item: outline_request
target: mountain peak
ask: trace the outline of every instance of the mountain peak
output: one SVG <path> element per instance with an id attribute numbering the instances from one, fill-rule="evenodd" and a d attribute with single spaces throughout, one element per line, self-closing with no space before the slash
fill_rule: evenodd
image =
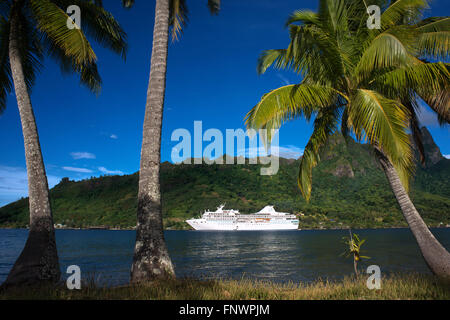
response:
<path id="1" fill-rule="evenodd" d="M 432 136 L 429 131 L 426 127 L 422 127 L 421 130 L 422 138 L 422 142 L 424 147 L 425 155 L 426 166 L 429 167 L 437 163 L 443 159 L 444 159 L 440 151 L 440 149 L 436 144 Z"/>

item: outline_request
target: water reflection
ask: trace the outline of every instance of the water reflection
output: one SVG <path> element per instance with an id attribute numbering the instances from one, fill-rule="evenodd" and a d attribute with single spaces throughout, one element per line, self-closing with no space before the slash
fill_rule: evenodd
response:
<path id="1" fill-rule="evenodd" d="M 238 279 L 244 277 L 281 282 L 308 282 L 320 278 L 339 278 L 354 272 L 351 260 L 339 256 L 346 248 L 341 242 L 341 238 L 349 233 L 345 230 L 321 231 L 234 231 L 214 232 L 182 231 L 168 231 L 164 234 L 178 277 L 190 276 L 208 278 L 233 278 Z M 64 277 L 67 266 L 75 263 L 81 267 L 83 278 L 92 277 L 103 284 L 115 285 L 128 282 L 135 238 L 135 231 L 80 230 L 57 230 L 56 235 L 62 272 Z M 429 273 L 411 233 L 408 229 L 384 229 L 382 230 L 358 230 L 357 233 L 368 240 L 364 246 L 370 259 L 364 265 L 376 264 L 380 266 L 383 273 L 411 271 Z M 15 260 L 24 246 L 28 230 L 0 230 L 0 282 L 4 281 Z M 445 248 L 450 249 L 450 229 L 436 229 L 432 231 Z"/>

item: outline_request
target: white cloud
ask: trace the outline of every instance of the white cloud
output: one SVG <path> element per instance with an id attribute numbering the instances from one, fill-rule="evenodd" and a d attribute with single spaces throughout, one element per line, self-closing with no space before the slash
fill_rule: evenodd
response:
<path id="1" fill-rule="evenodd" d="M 94 154 L 87 152 L 72 152 L 69 154 L 73 157 L 72 158 L 76 160 L 81 159 L 94 159 L 96 158 L 95 154 Z"/>
<path id="2" fill-rule="evenodd" d="M 274 151 L 272 151 L 272 153 L 279 156 L 280 157 L 291 159 L 296 159 L 300 158 L 303 154 L 304 150 L 295 146 L 289 145 L 285 147 L 278 147 L 278 150 Z"/>
<path id="3" fill-rule="evenodd" d="M 289 159 L 297 159 L 303 155 L 303 149 L 297 147 L 292 145 L 289 145 L 284 147 L 280 146 L 271 146 L 269 153 L 266 150 L 263 146 L 256 148 L 251 148 L 241 149 L 237 151 L 237 156 L 244 156 L 252 158 L 257 156 L 261 157 L 262 156 L 266 156 L 269 154 L 271 154 L 275 156 L 284 158 Z"/>
<path id="4" fill-rule="evenodd" d="M 62 167 L 62 168 L 67 171 L 71 171 L 81 173 L 92 173 L 93 171 L 89 169 L 83 168 L 71 167 L 66 166 Z"/>
<path id="5" fill-rule="evenodd" d="M 109 170 L 104 167 L 98 167 L 98 170 L 105 174 L 112 175 L 122 175 L 125 173 L 119 170 Z"/>
<path id="6" fill-rule="evenodd" d="M 118 136 L 115 134 L 111 134 L 110 137 L 112 139 L 118 139 Z"/>
<path id="7" fill-rule="evenodd" d="M 28 181 L 26 169 L 21 167 L 13 167 L 0 165 L 0 207 L 9 203 L 17 200 L 28 195 Z M 60 180 L 60 178 L 52 175 L 47 175 L 48 183 L 50 188 L 56 185 Z"/>
<path id="8" fill-rule="evenodd" d="M 444 158 L 450 159 L 450 154 L 446 154 L 442 156 L 446 157 Z"/>

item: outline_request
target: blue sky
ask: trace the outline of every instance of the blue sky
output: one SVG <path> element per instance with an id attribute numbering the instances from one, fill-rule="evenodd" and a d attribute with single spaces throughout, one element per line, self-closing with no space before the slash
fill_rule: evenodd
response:
<path id="1" fill-rule="evenodd" d="M 63 176 L 76 180 L 104 174 L 126 174 L 136 172 L 139 168 L 139 162 L 143 120 L 148 79 L 154 15 L 154 1 L 138 0 L 131 10 L 122 10 L 119 0 L 110 0 L 103 2 L 121 24 L 128 35 L 129 50 L 126 61 L 102 48 L 94 45 L 103 82 L 102 93 L 97 97 L 79 84 L 77 77 L 62 75 L 57 65 L 50 59 L 46 60 L 32 93 L 32 101 L 35 113 L 50 186 L 56 185 Z M 170 160 L 171 149 L 178 143 L 170 140 L 172 132 L 179 127 L 193 130 L 194 121 L 203 120 L 203 130 L 214 128 L 221 130 L 243 128 L 243 117 L 265 92 L 285 84 L 298 82 L 299 78 L 293 73 L 271 70 L 259 77 L 256 72 L 256 62 L 261 50 L 287 47 L 289 35 L 283 24 L 291 11 L 304 8 L 317 9 L 317 0 L 300 1 L 286 0 L 223 0 L 220 15 L 210 16 L 204 0 L 188 0 L 189 10 L 189 24 L 179 42 L 171 43 L 169 49 L 166 98 L 163 129 L 162 161 Z M 0 193 L 0 206 L 26 195 L 27 191 L 23 140 L 15 96 L 10 95 L 6 111 L 0 117 Z M 311 125 L 301 119 L 287 124 L 280 131 L 280 146 L 291 155 L 299 155 L 306 144 L 311 131 Z M 450 128 L 439 128 L 433 114 L 426 108 L 422 115 L 423 124 L 429 128 L 442 153 L 450 156 Z M 447 0 L 435 0 L 428 15 L 449 15 L 450 5 Z"/>

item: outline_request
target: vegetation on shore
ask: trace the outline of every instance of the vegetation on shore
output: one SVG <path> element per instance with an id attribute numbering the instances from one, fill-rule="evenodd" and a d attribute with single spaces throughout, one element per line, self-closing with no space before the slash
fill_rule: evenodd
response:
<path id="1" fill-rule="evenodd" d="M 210 280 L 174 279 L 166 281 L 157 281 L 144 285 L 128 286 L 108 288 L 99 288 L 94 285 L 88 285 L 79 290 L 69 290 L 62 286 L 55 287 L 25 288 L 12 289 L 0 294 L 0 299 L 85 300 L 131 299 L 136 300 L 166 300 L 170 299 L 185 300 L 250 300 L 254 299 L 275 300 L 369 300 L 377 299 L 388 300 L 446 300 L 450 299 L 450 286 L 440 281 L 434 276 L 428 275 L 411 274 L 407 275 L 394 275 L 382 278 L 380 290 L 369 290 L 366 285 L 366 278 L 362 277 L 358 280 L 353 277 L 349 277 L 336 281 L 318 280 L 312 283 L 290 283 L 280 284 L 264 281 L 259 281 L 247 279 L 235 280 Z"/>
<path id="2" fill-rule="evenodd" d="M 185 219 L 199 215 L 205 208 L 213 209 L 225 201 L 227 208 L 235 208 L 244 213 L 254 212 L 271 203 L 279 211 L 298 213 L 301 229 L 355 228 L 407 227 L 383 173 L 376 163 L 369 146 L 357 143 L 349 137 L 346 142 L 339 133 L 331 138 L 322 155 L 322 161 L 314 170 L 313 193 L 309 204 L 301 197 L 296 185 L 299 160 L 281 159 L 279 171 L 275 176 L 260 176 L 261 165 L 175 165 L 163 162 L 161 174 L 162 184 L 163 217 L 166 229 L 188 229 Z M 93 226 L 104 226 L 112 228 L 134 228 L 136 214 L 138 177 L 137 173 L 132 175 L 99 177 L 76 182 L 64 179 L 50 191 L 55 223 L 75 228 L 85 228 Z M 425 150 L 430 160 L 425 167 L 418 166 L 411 190 L 411 196 L 427 224 L 434 227 L 450 224 L 450 160 L 443 157 L 426 129 L 423 129 Z M 23 199 L 0 208 L 0 227 L 25 227 L 28 223 L 28 199 Z"/>

